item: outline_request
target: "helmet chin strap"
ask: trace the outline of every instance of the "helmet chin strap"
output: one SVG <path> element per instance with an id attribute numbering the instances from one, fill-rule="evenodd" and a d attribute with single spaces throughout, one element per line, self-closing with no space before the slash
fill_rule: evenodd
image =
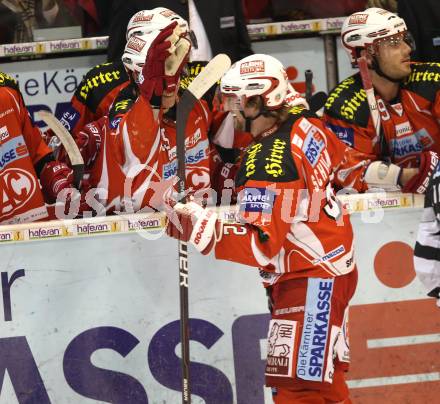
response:
<path id="1" fill-rule="evenodd" d="M 239 110 L 240 114 L 241 114 L 245 121 L 245 131 L 247 132 L 251 132 L 251 126 L 252 122 L 263 114 L 263 111 L 260 111 L 255 117 L 251 118 L 244 115 L 243 111 Z"/>
<path id="2" fill-rule="evenodd" d="M 381 69 L 377 60 L 376 56 L 373 56 L 372 69 L 380 76 L 388 80 L 389 81 L 396 83 L 401 83 L 403 79 L 396 79 L 392 78 L 384 73 Z"/>
<path id="3" fill-rule="evenodd" d="M 251 132 L 251 123 L 258 118 L 263 115 L 263 116 L 266 114 L 270 114 L 270 110 L 268 110 L 263 104 L 263 106 L 255 117 L 250 118 L 250 117 L 245 116 L 243 111 L 239 111 L 242 116 L 245 120 L 245 131 L 247 132 Z"/>

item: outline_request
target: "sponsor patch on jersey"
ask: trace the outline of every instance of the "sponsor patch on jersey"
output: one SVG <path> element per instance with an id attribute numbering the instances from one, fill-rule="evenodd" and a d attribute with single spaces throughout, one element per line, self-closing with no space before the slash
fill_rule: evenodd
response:
<path id="1" fill-rule="evenodd" d="M 326 123 L 326 126 L 332 130 L 340 140 L 341 140 L 346 144 L 353 148 L 354 144 L 354 129 L 340 126 L 328 123 Z"/>
<path id="2" fill-rule="evenodd" d="M 3 169 L 13 162 L 29 155 L 23 136 L 19 136 L 14 138 L 6 142 L 0 146 L 0 169 Z"/>
<path id="3" fill-rule="evenodd" d="M 275 138 L 272 144 L 272 146 L 269 150 L 270 152 L 269 156 L 264 159 L 268 162 L 264 167 L 265 172 L 270 176 L 276 178 L 285 174 L 283 166 L 283 163 L 285 156 L 287 148 L 286 149 L 287 144 L 286 141 L 278 138 Z"/>
<path id="4" fill-rule="evenodd" d="M 111 120 L 109 124 L 110 128 L 115 129 L 118 127 L 120 122 L 122 118 L 120 115 L 119 117 L 117 117 Z"/>
<path id="5" fill-rule="evenodd" d="M 9 133 L 6 126 L 4 126 L 0 128 L 0 142 L 1 142 L 5 140 L 9 137 Z"/>
<path id="6" fill-rule="evenodd" d="M 80 114 L 79 113 L 73 106 L 69 106 L 69 108 L 65 111 L 63 113 L 60 119 L 59 118 L 60 121 L 67 130 L 70 131 L 75 127 L 77 123 L 80 118 Z"/>
<path id="7" fill-rule="evenodd" d="M 314 260 L 312 264 L 316 265 L 320 263 L 325 262 L 334 258 L 344 253 L 345 251 L 345 249 L 343 245 L 340 245 L 333 250 L 327 253 L 319 258 Z"/>
<path id="8" fill-rule="evenodd" d="M 391 106 L 398 115 L 401 116 L 403 115 L 403 107 L 401 103 L 395 103 L 397 104 L 392 104 Z"/>
<path id="9" fill-rule="evenodd" d="M 313 126 L 309 131 L 303 145 L 302 150 L 310 164 L 314 167 L 318 161 L 322 151 L 325 147 L 324 141 L 316 136 L 315 135 L 317 131 Z"/>
<path id="10" fill-rule="evenodd" d="M 391 144 L 393 155 L 396 157 L 404 157 L 413 154 L 419 153 L 423 150 L 429 148 L 434 142 L 432 138 L 428 132 L 423 128 L 416 132 L 412 135 L 394 139 L 392 139 Z"/>
<path id="11" fill-rule="evenodd" d="M 298 330 L 298 321 L 279 319 L 272 319 L 269 325 L 269 329 L 267 341 L 267 359 L 265 372 L 266 376 L 279 377 L 293 377 L 294 366 L 295 341 Z"/>
<path id="12" fill-rule="evenodd" d="M 412 133 L 412 127 L 409 121 L 406 121 L 406 122 L 399 124 L 395 126 L 396 133 L 396 137 L 399 137 L 407 135 Z"/>
<path id="13" fill-rule="evenodd" d="M 299 349 L 296 373 L 297 377 L 304 380 L 315 381 L 322 381 L 324 376 L 325 356 L 329 326 L 331 305 L 331 301 L 334 279 L 309 278 L 308 281 L 306 301 L 304 317 L 304 322 Z"/>
<path id="14" fill-rule="evenodd" d="M 199 142 L 195 147 L 186 150 L 186 164 L 196 164 L 201 161 L 207 158 L 207 154 L 206 150 L 208 149 L 209 145 L 208 140 L 203 140 L 205 141 Z M 168 163 L 163 166 L 163 179 L 167 179 L 175 175 L 177 171 L 177 160 L 174 160 Z"/>
<path id="15" fill-rule="evenodd" d="M 265 188 L 245 188 L 243 192 L 242 196 L 240 200 L 240 212 L 255 212 L 266 213 L 271 214 L 273 206 L 276 196 L 275 192 L 269 189 Z"/>

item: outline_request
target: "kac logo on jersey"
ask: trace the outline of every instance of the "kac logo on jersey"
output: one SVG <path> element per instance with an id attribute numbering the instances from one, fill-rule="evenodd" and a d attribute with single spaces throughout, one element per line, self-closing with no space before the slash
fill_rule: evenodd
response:
<path id="1" fill-rule="evenodd" d="M 249 212 L 272 213 L 273 206 L 276 196 L 275 192 L 269 189 L 265 188 L 246 188 L 242 197 L 240 201 L 240 212 Z"/>
<path id="2" fill-rule="evenodd" d="M 304 153 L 307 159 L 313 167 L 316 165 L 323 149 L 324 149 L 325 145 L 324 140 L 315 137 L 316 130 L 313 128 L 311 128 L 308 133 L 306 138 L 303 144 L 302 150 Z"/>
<path id="3" fill-rule="evenodd" d="M 298 378 L 305 380 L 316 381 L 322 381 L 324 373 L 325 363 L 325 358 L 331 306 L 331 299 L 334 279 L 309 278 L 308 281 L 306 302 L 304 318 L 304 322 L 298 356 L 297 368 L 296 373 Z"/>
<path id="4" fill-rule="evenodd" d="M 327 123 L 326 125 L 335 133 L 337 137 L 350 147 L 354 147 L 354 129 L 331 124 Z"/>
<path id="5" fill-rule="evenodd" d="M 117 117 L 110 121 L 109 125 L 111 129 L 116 129 L 118 127 L 120 122 L 122 118 L 120 115 L 119 117 Z"/>
<path id="6" fill-rule="evenodd" d="M 68 110 L 65 111 L 60 119 L 60 121 L 66 129 L 70 131 L 74 128 L 80 117 L 80 115 L 78 111 L 74 108 L 70 106 Z"/>

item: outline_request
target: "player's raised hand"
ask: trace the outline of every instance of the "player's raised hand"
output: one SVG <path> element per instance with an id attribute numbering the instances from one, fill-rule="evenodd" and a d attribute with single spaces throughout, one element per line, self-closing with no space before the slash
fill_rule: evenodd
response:
<path id="1" fill-rule="evenodd" d="M 157 96 L 161 96 L 164 90 L 165 66 L 165 61 L 171 54 L 170 52 L 172 45 L 171 41 L 167 39 L 172 35 L 174 30 L 177 25 L 177 22 L 173 22 L 165 28 L 160 31 L 150 45 L 146 56 L 145 63 L 142 69 L 142 74 L 139 79 L 139 86 L 141 94 L 148 102 L 154 94 Z"/>
<path id="2" fill-rule="evenodd" d="M 191 44 L 186 34 L 182 29 L 175 21 L 160 31 L 160 32 L 152 42 L 149 48 L 139 81 L 140 90 L 143 97 L 149 101 L 153 95 L 160 96 L 164 93 L 174 93 L 179 82 L 181 72 L 188 60 Z"/>

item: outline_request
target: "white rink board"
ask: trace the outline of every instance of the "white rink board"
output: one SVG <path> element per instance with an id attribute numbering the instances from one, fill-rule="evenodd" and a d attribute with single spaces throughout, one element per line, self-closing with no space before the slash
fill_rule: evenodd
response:
<path id="1" fill-rule="evenodd" d="M 38 122 L 36 114 L 34 113 L 42 109 L 48 110 L 55 114 L 57 117 L 61 117 L 75 90 L 81 81 L 84 75 L 94 66 L 105 61 L 105 55 L 90 55 L 86 56 L 81 56 L 51 59 L 32 60 L 24 62 L 0 63 L 0 71 L 5 72 L 18 81 L 25 103 L 32 117 L 40 127 L 44 126 L 42 122 Z"/>
<path id="2" fill-rule="evenodd" d="M 178 316 L 179 311 L 178 294 L 177 243 L 165 237 L 153 242 L 133 233 L 79 237 L 0 243 L 0 272 L 10 279 L 15 270 L 24 269 L 25 274 L 14 282 L 10 289 L 11 319 L 0 318 L 0 376 L 7 367 L 0 396 L 0 404 L 20 403 L 15 392 L 19 387 L 29 392 L 27 403 L 85 404 L 110 402 L 127 403 L 177 403 L 181 401 L 178 356 L 180 356 Z M 194 403 L 271 403 L 269 391 L 263 387 L 264 341 L 268 317 L 265 294 L 254 269 L 192 253 L 189 258 L 190 272 L 190 316 L 193 322 L 191 349 Z M 360 278 L 354 304 L 425 299 L 425 294 L 417 280 L 398 290 L 386 287 L 375 276 L 371 263 L 378 249 L 388 241 L 400 241 L 413 245 L 421 208 L 400 208 L 385 211 L 384 219 L 378 224 L 365 224 L 360 219 L 360 213 L 353 214 Z M 3 309 L 6 300 L 3 283 Z M 95 367 L 106 369 L 101 374 Z"/>
<path id="3" fill-rule="evenodd" d="M 323 91 L 327 93 L 326 73 L 324 48 L 324 44 L 321 37 L 313 37 L 309 38 L 289 39 L 274 40 L 270 40 L 262 42 L 256 42 L 252 43 L 252 47 L 255 53 L 263 53 L 268 54 L 280 60 L 287 70 L 290 66 L 295 67 L 298 73 L 297 77 L 292 81 L 296 83 L 305 81 L 305 70 L 310 69 L 313 73 L 314 92 Z"/>

